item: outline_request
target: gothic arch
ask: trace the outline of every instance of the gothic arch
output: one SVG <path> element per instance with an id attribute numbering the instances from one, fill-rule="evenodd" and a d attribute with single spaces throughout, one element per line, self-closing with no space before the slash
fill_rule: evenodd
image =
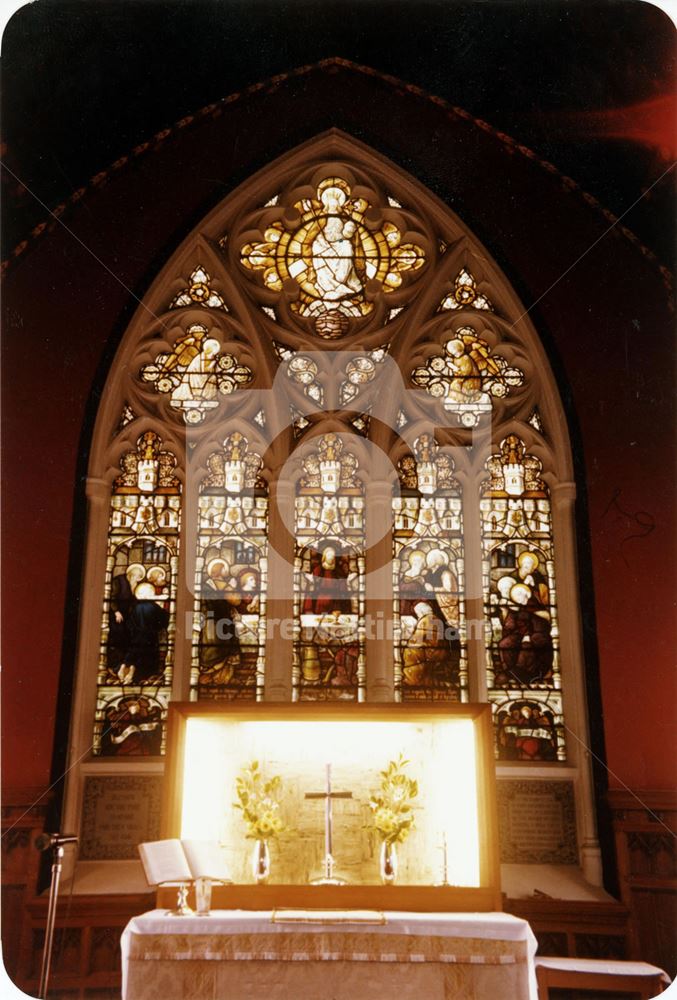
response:
<path id="1" fill-rule="evenodd" d="M 282 481 L 279 471 L 332 434 L 351 435 L 357 466 L 338 486 L 321 482 L 315 488 L 320 507 L 328 495 L 345 500 L 356 533 L 345 542 L 365 554 L 359 569 L 359 619 L 369 607 L 392 613 L 395 598 L 383 570 L 394 557 L 392 530 L 369 548 L 370 511 L 392 515 L 393 472 L 424 434 L 433 434 L 436 448 L 450 459 L 462 512 L 462 543 L 452 543 L 466 590 L 464 623 L 489 607 L 486 561 L 504 543 L 493 541 L 484 554 L 479 495 L 495 448 L 512 435 L 522 442 L 515 453 L 539 463 L 543 490 L 504 490 L 496 509 L 541 506 L 558 598 L 531 614 L 546 616 L 553 636 L 557 625 L 560 670 L 553 697 L 562 698 L 567 723 L 583 739 L 587 736 L 582 646 L 572 504 L 576 498 L 567 423 L 553 373 L 530 315 L 485 249 L 456 214 L 401 168 L 343 132 L 332 129 L 275 160 L 233 191 L 193 231 L 166 262 L 137 308 L 118 349 L 97 414 L 88 475 L 88 535 L 71 759 L 79 759 L 91 743 L 97 672 L 91 663 L 95 648 L 110 647 L 113 569 L 109 542 L 116 469 L 149 430 L 174 457 L 184 513 L 182 527 L 177 529 L 177 564 L 196 551 L 187 534 L 193 530 L 209 457 L 233 433 L 242 435 L 251 454 L 261 456 L 260 482 L 238 487 L 269 521 L 252 529 L 259 545 L 262 533 L 269 536 L 266 564 L 257 563 L 258 582 L 267 574 L 266 608 L 270 617 L 294 619 L 297 639 L 275 646 L 260 612 L 253 697 L 281 699 L 299 695 L 303 671 L 296 659 L 301 609 L 317 603 L 317 592 L 290 593 L 300 573 L 293 538 L 298 538 L 297 474 Z M 561 707 L 554 754 L 500 760 L 504 774 L 552 774 L 575 779 L 578 795 L 578 852 L 590 880 L 600 882 L 589 766 L 576 741 L 565 739 Z M 182 622 L 199 620 L 199 597 L 190 592 L 195 566 L 184 564 L 168 597 L 175 625 L 174 662 L 167 661 L 161 687 L 165 700 L 199 695 L 196 625 L 183 629 Z M 355 691 L 346 683 L 337 694 L 376 700 L 402 696 L 396 682 L 394 647 L 387 640 L 360 639 Z M 487 630 L 463 633 L 458 698 L 499 698 L 487 678 Z M 67 794 L 66 819 L 79 821 L 82 777 L 104 761 L 92 759 L 73 771 Z M 343 220 L 336 238 L 352 248 L 332 258 L 329 236 L 324 250 L 313 249 L 328 219 Z M 537 674 L 535 686 L 521 680 L 512 703 L 550 692 L 548 671 Z M 378 392 L 380 368 L 399 371 L 400 395 Z M 406 488 L 413 510 L 428 509 L 422 477 Z M 341 357 L 365 359 L 364 382 L 352 381 Z M 116 705 L 127 692 L 118 690 L 104 655 L 99 667 Z M 370 475 L 369 447 L 380 449 L 386 460 L 378 475 Z M 235 511 L 238 492 L 223 484 L 221 511 Z M 161 494 L 140 484 L 126 486 L 143 500 Z M 226 559 L 204 545 L 200 556 L 207 563 Z M 516 560 L 526 545 L 517 534 L 510 543 Z M 145 767 L 162 769 L 155 744 Z M 349 252 L 352 271 L 331 263 Z M 462 357 L 470 374 L 451 376 Z M 246 550 L 244 528 L 230 534 Z M 311 545 L 308 534 L 296 546 L 304 551 Z M 108 717 L 99 705 L 99 730 Z"/>

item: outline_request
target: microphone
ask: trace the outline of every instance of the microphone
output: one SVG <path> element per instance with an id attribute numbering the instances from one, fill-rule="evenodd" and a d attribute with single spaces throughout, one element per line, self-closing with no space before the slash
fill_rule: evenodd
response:
<path id="1" fill-rule="evenodd" d="M 62 834 L 54 833 L 52 834 L 44 833 L 35 839 L 34 846 L 39 851 L 43 851 L 49 848 L 59 847 L 64 845 L 78 842 L 78 837 L 73 834 Z"/>

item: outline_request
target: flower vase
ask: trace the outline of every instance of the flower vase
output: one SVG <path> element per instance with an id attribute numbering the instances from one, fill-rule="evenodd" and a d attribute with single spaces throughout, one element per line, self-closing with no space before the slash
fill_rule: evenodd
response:
<path id="1" fill-rule="evenodd" d="M 385 840 L 381 843 L 380 858 L 380 873 L 382 882 L 386 885 L 393 884 L 397 878 L 398 863 L 396 843 Z"/>
<path id="2" fill-rule="evenodd" d="M 252 870 L 254 879 L 256 883 L 262 883 L 266 881 L 270 873 L 270 854 L 267 840 L 261 839 L 257 839 L 254 844 L 252 860 Z"/>

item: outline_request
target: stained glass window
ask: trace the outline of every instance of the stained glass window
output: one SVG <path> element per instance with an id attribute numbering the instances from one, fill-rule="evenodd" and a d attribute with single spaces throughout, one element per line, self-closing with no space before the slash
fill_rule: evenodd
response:
<path id="1" fill-rule="evenodd" d="M 527 452 L 524 442 L 516 435 L 510 434 L 501 442 L 499 451 L 486 462 L 490 478 L 485 482 L 480 503 L 484 554 L 483 565 L 486 625 L 487 682 L 497 724 L 497 750 L 500 760 L 565 760 L 559 654 L 559 638 L 550 501 L 539 458 Z"/>
<path id="2" fill-rule="evenodd" d="M 114 482 L 111 503 L 93 746 L 95 756 L 156 756 L 164 751 L 164 720 L 171 691 L 176 617 L 176 592 L 181 511 L 180 483 L 175 475 L 176 457 L 162 447 L 162 439 L 151 430 L 139 437 L 136 448 L 121 457 L 121 473 Z"/>
<path id="3" fill-rule="evenodd" d="M 366 680 L 364 650 L 364 560 L 365 502 L 361 483 L 357 476 L 358 461 L 338 435 L 331 433 L 323 436 L 305 453 L 295 509 L 296 550 L 294 608 L 294 662 L 293 677 L 294 695 L 297 700 L 364 700 Z"/>
<path id="4" fill-rule="evenodd" d="M 263 693 L 267 564 L 268 499 L 266 483 L 260 476 L 261 456 L 249 449 L 248 440 L 238 431 L 226 436 L 222 448 L 207 458 L 208 473 L 201 482 L 198 503 L 198 539 L 195 572 L 191 683 L 191 699 L 261 698 Z"/>
<path id="5" fill-rule="evenodd" d="M 388 352 L 389 344 L 385 346 L 361 355 L 352 356 L 344 368 L 344 379 L 341 384 L 339 395 L 341 404 L 346 406 L 359 395 L 361 387 L 374 380 L 376 376 L 378 367 L 386 358 Z"/>
<path id="6" fill-rule="evenodd" d="M 488 298 L 484 295 L 479 293 L 476 280 L 468 270 L 462 268 L 457 275 L 454 284 L 453 291 L 445 295 L 440 305 L 440 310 L 449 310 L 453 311 L 471 307 L 475 309 L 493 311 L 493 306 Z"/>
<path id="7" fill-rule="evenodd" d="M 187 425 L 201 423 L 209 411 L 218 408 L 220 395 L 226 396 L 247 385 L 253 378 L 252 372 L 247 366 L 240 364 L 232 354 L 222 352 L 219 340 L 203 324 L 193 324 L 177 340 L 171 353 L 160 353 L 153 363 L 143 366 L 140 372 L 141 380 L 152 385 L 158 393 L 168 395 L 171 407 L 181 413 Z"/>
<path id="8" fill-rule="evenodd" d="M 324 339 L 335 339 L 346 333 L 351 317 L 360 318 L 371 313 L 373 305 L 366 293 L 366 285 L 371 282 L 388 294 L 400 288 L 407 273 L 419 270 L 425 264 L 425 253 L 419 245 L 403 241 L 403 233 L 396 223 L 388 220 L 375 227 L 367 221 L 372 205 L 343 177 L 329 176 L 320 181 L 313 196 L 301 198 L 293 204 L 295 221 L 288 224 L 285 219 L 272 221 L 265 227 L 262 241 L 246 243 L 241 250 L 241 261 L 246 270 L 262 272 L 264 286 L 271 291 L 281 292 L 286 281 L 298 286 L 299 295 L 290 308 L 300 316 L 315 318 L 315 331 Z"/>
<path id="9" fill-rule="evenodd" d="M 191 274 L 188 286 L 179 293 L 171 302 L 170 309 L 175 309 L 200 304 L 212 309 L 228 310 L 221 294 L 211 287 L 211 277 L 204 267 L 198 265 Z"/>
<path id="10" fill-rule="evenodd" d="M 413 452 L 402 457 L 398 466 L 400 487 L 393 501 L 393 561 L 395 689 L 401 700 L 467 700 L 468 675 L 465 624 L 462 502 L 451 459 L 440 451 L 432 435 L 423 433 L 415 442 Z"/>
<path id="11" fill-rule="evenodd" d="M 117 411 L 104 436 L 118 456 L 118 436 L 131 434 L 137 446 L 123 456 L 111 499 L 94 741 L 97 757 L 161 754 L 169 691 L 195 699 L 264 699 L 266 616 L 275 592 L 268 578 L 270 545 L 277 549 L 279 520 L 269 523 L 268 477 L 290 460 L 299 474 L 289 531 L 293 536 L 293 637 L 284 662 L 292 661 L 291 675 L 271 680 L 295 700 L 365 700 L 369 657 L 374 653 L 380 670 L 393 663 L 387 686 L 402 701 L 489 699 L 494 707 L 497 755 L 502 761 L 565 760 L 558 620 L 550 499 L 535 443 L 558 430 L 519 324 L 505 314 L 491 265 L 449 221 L 422 209 L 425 199 L 347 158 L 281 174 L 180 254 L 190 265 L 169 275 L 152 307 L 170 319 L 163 332 L 146 317 L 126 349 Z M 367 640 L 366 607 L 384 605 L 365 572 L 365 544 L 390 497 L 391 467 L 382 475 L 368 457 L 379 451 L 399 456 L 392 502 L 392 564 L 387 567 L 388 635 Z M 175 641 L 177 573 L 185 580 L 187 630 L 185 642 Z M 475 428 L 494 440 L 486 469 L 474 450 Z M 367 510 L 366 485 L 374 474 L 379 515 Z M 185 484 L 194 458 L 199 466 L 194 502 Z M 156 431 L 133 431 L 165 420 L 165 444 Z M 92 480 L 101 481 L 111 461 L 108 453 Z M 411 391 L 391 400 L 401 377 Z M 471 596 L 484 607 L 470 619 Z M 467 579 L 475 581 L 479 593 L 466 595 Z M 224 289 L 234 292 L 230 313 Z"/>
<path id="12" fill-rule="evenodd" d="M 499 354 L 491 350 L 487 342 L 477 334 L 472 326 L 462 326 L 444 344 L 444 353 L 432 356 L 425 365 L 417 367 L 411 374 L 412 382 L 443 402 L 446 410 L 455 416 L 461 425 L 471 427 L 477 425 L 482 415 L 492 411 L 491 397 L 500 398 L 507 396 L 512 388 L 523 385 L 524 376 L 521 370 L 512 366 Z"/>

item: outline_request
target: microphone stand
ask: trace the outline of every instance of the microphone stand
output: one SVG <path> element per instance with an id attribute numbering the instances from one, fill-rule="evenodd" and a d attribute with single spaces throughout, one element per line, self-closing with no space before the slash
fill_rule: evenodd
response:
<path id="1" fill-rule="evenodd" d="M 44 944 L 38 997 L 45 1000 L 47 993 L 52 953 L 58 894 L 64 851 L 63 846 L 57 842 L 52 847 L 53 854 L 52 861 L 50 891 Z"/>

